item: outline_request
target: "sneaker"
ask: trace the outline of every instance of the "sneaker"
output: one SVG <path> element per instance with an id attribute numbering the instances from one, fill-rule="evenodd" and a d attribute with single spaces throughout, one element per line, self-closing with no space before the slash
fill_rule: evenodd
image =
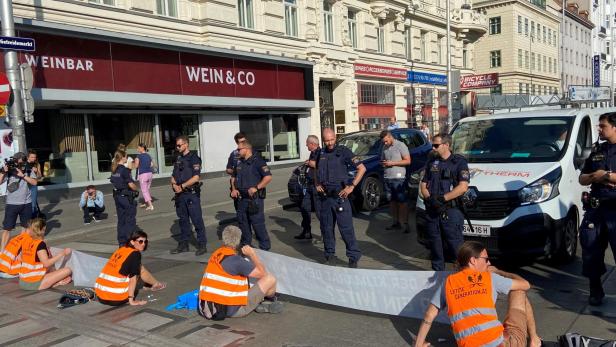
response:
<path id="1" fill-rule="evenodd" d="M 395 223 L 393 224 L 388 227 L 386 227 L 386 230 L 396 230 L 401 229 L 401 224 L 399 223 Z"/>
<path id="2" fill-rule="evenodd" d="M 358 266 L 358 261 L 356 260 L 349 259 L 348 266 L 348 268 L 357 268 Z"/>
<path id="3" fill-rule="evenodd" d="M 154 210 L 154 206 L 152 205 L 153 206 L 149 206 L 145 208 L 145 210 L 152 211 Z"/>
<path id="4" fill-rule="evenodd" d="M 92 221 L 96 223 L 100 222 L 100 219 L 99 218 L 101 217 L 97 218 L 95 217 L 97 216 L 92 216 Z"/>
<path id="5" fill-rule="evenodd" d="M 263 301 L 255 308 L 255 312 L 260 313 L 266 313 L 277 314 L 282 312 L 284 307 L 284 305 L 279 301 Z"/>

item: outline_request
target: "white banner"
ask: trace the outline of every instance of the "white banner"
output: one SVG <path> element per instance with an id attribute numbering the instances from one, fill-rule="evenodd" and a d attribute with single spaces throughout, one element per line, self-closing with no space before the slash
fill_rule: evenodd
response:
<path id="1" fill-rule="evenodd" d="M 72 271 L 73 282 L 75 286 L 86 287 L 94 287 L 95 282 L 101 271 L 108 259 L 90 255 L 79 251 L 72 250 L 72 251 L 66 262 L 66 266 L 70 267 Z M 62 251 L 63 249 L 52 247 L 51 251 L 54 255 Z"/>

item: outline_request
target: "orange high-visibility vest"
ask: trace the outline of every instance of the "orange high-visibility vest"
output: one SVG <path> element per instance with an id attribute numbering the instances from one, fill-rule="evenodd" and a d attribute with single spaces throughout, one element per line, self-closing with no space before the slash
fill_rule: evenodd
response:
<path id="1" fill-rule="evenodd" d="M 114 301 L 123 301 L 128 299 L 129 295 L 129 277 L 124 275 L 120 274 L 120 269 L 130 254 L 138 251 L 132 248 L 123 246 L 114 252 L 104 267 L 96 280 L 95 287 L 96 295 L 103 300 Z"/>
<path id="2" fill-rule="evenodd" d="M 12 275 L 18 275 L 20 271 L 21 267 L 21 258 L 18 256 L 21 251 L 22 245 L 23 240 L 31 237 L 27 232 L 23 232 L 11 239 L 2 252 L 0 252 L 0 271 Z"/>
<path id="3" fill-rule="evenodd" d="M 41 262 L 36 260 L 37 249 L 42 240 L 30 238 L 32 237 L 23 238 L 22 242 L 21 255 L 22 253 L 21 266 L 19 276 L 22 281 L 32 283 L 37 282 L 42 280 L 47 270 Z"/>
<path id="4" fill-rule="evenodd" d="M 248 304 L 248 292 L 249 286 L 247 277 L 241 276 L 231 275 L 225 272 L 221 264 L 222 260 L 226 257 L 236 255 L 235 251 L 228 247 L 223 246 L 215 251 L 210 258 L 207 265 L 201 282 L 199 294 L 199 299 L 219 304 L 235 306 L 244 306 Z"/>
<path id="5" fill-rule="evenodd" d="M 492 287 L 491 274 L 487 272 L 480 272 L 470 269 L 465 269 L 457 273 L 448 276 L 444 288 L 449 317 L 458 346 L 476 347 L 481 346 L 499 346 L 504 342 L 503 335 L 504 328 L 498 319 L 492 295 Z"/>

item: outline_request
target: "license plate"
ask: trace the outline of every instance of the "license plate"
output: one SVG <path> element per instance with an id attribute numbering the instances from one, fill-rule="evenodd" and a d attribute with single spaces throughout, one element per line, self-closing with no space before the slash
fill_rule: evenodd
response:
<path id="1" fill-rule="evenodd" d="M 463 235 L 471 236 L 490 237 L 491 231 L 491 227 L 487 225 L 473 225 L 473 231 L 467 224 L 463 224 Z"/>

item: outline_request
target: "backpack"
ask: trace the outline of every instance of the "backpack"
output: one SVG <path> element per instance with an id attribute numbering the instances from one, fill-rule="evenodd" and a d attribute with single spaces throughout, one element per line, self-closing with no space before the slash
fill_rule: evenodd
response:
<path id="1" fill-rule="evenodd" d="M 95 298 L 95 292 L 90 288 L 85 288 L 80 290 L 75 289 L 67 291 L 59 300 L 57 307 L 58 309 L 62 309 L 70 307 L 81 304 L 87 303 Z"/>

